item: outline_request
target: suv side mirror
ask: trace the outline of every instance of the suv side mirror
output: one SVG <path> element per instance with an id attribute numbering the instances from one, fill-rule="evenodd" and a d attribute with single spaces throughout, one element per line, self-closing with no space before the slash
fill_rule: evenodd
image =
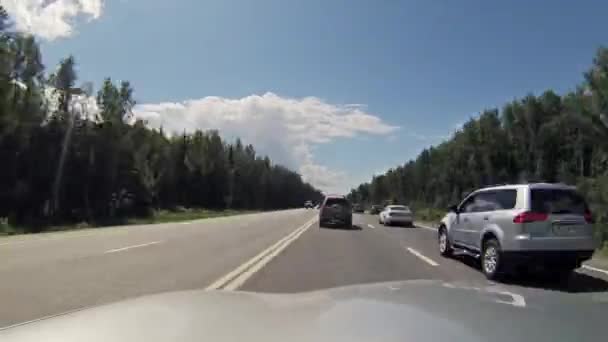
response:
<path id="1" fill-rule="evenodd" d="M 448 207 L 448 211 L 451 212 L 458 213 L 458 206 L 456 205 L 451 205 Z"/>

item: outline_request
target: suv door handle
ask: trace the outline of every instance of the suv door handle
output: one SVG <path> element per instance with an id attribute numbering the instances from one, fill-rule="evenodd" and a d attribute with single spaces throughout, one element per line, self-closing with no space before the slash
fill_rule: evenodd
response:
<path id="1" fill-rule="evenodd" d="M 487 220 L 486 221 L 490 218 L 488 216 L 484 216 L 483 219 L 483 220 Z"/>
<path id="2" fill-rule="evenodd" d="M 463 221 L 465 222 L 469 222 L 469 219 L 465 217 L 464 219 L 463 217 Z"/>

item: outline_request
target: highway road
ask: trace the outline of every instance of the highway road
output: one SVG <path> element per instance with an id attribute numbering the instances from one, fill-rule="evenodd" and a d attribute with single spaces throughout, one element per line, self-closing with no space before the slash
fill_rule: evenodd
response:
<path id="1" fill-rule="evenodd" d="M 439 256 L 436 246 L 436 232 L 428 227 L 386 227 L 378 224 L 376 215 L 354 214 L 354 230 L 319 229 L 316 210 L 291 210 L 164 224 L 105 228 L 4 238 L 0 239 L 0 327 L 145 294 L 191 289 L 236 290 L 263 292 L 297 292 L 355 284 L 396 280 L 433 279 L 484 287 L 488 283 L 471 259 L 444 259 Z M 524 292 L 545 291 L 583 292 L 608 291 L 608 274 L 580 269 L 567 283 L 553 284 L 538 280 L 514 280 L 500 285 Z"/>

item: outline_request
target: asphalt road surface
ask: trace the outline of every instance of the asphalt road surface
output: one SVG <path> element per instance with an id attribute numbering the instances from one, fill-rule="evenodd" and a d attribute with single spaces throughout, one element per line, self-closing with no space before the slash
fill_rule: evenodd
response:
<path id="1" fill-rule="evenodd" d="M 299 209 L 176 223 L 96 229 L 5 238 L 0 239 L 0 327 L 11 325 L 86 307 L 152 293 L 190 289 L 235 290 L 266 292 L 298 292 L 346 285 L 395 280 L 432 279 L 483 286 L 488 284 L 473 259 L 441 259 L 436 248 L 436 231 L 426 228 L 386 227 L 378 224 L 376 215 L 354 214 L 354 229 L 319 229 L 316 210 Z M 608 292 L 608 274 L 580 269 L 566 283 L 554 284 L 538 279 L 514 280 L 500 285 L 522 291 Z"/>

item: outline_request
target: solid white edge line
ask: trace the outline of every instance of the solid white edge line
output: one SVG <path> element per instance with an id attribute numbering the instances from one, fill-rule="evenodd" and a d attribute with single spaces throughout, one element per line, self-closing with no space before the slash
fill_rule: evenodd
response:
<path id="1" fill-rule="evenodd" d="M 416 227 L 425 229 L 433 231 L 437 231 L 437 228 L 427 226 L 419 224 L 414 223 Z"/>
<path id="2" fill-rule="evenodd" d="M 27 244 L 39 242 L 56 241 L 97 235 L 101 234 L 128 233 L 128 229 L 141 229 L 140 226 L 146 226 L 146 229 L 167 227 L 170 228 L 179 225 L 187 225 L 201 222 L 205 222 L 219 220 L 228 220 L 236 217 L 262 215 L 284 212 L 293 210 L 298 211 L 304 209 L 290 209 L 286 210 L 277 210 L 265 212 L 239 214 L 196 219 L 188 221 L 144 224 L 125 225 L 121 225 L 105 227 L 96 227 L 84 229 L 78 229 L 62 231 L 40 233 L 38 234 L 28 234 L 14 235 L 18 241 L 0 242 L 0 246 L 6 246 Z M 13 237 L 7 237 L 7 239 L 13 239 Z M 85 231 L 94 231 L 88 233 Z M 78 233 L 83 232 L 82 235 Z"/>
<path id="3" fill-rule="evenodd" d="M 316 222 L 318 218 L 316 216 L 309 220 L 303 225 L 293 231 L 272 245 L 256 255 L 250 259 L 233 270 L 221 277 L 205 288 L 207 290 L 215 290 L 220 289 L 228 285 L 232 281 L 236 278 L 254 265 L 267 255 L 277 248 L 283 243 L 288 240 L 302 230 L 306 229 Z"/>
<path id="4" fill-rule="evenodd" d="M 76 235 L 77 231 L 70 232 L 70 231 L 64 232 L 51 232 L 46 234 L 59 234 L 63 233 L 70 236 L 40 236 L 42 237 L 34 236 L 22 236 L 24 237 L 18 235 L 17 238 L 20 238 L 20 241 L 4 242 L 0 244 L 2 246 L 20 245 L 39 242 L 53 241 L 57 241 L 71 239 L 75 238 L 86 237 L 95 235 L 95 233 L 89 233 L 77 234 Z"/>
<path id="5" fill-rule="evenodd" d="M 371 224 L 367 224 L 368 227 L 372 229 L 373 229 L 375 228 L 376 227 Z"/>
<path id="6" fill-rule="evenodd" d="M 104 254 L 110 253 L 114 253 L 123 251 L 131 249 L 144 247 L 161 243 L 163 241 L 155 241 L 151 242 L 137 245 L 128 246 L 120 248 L 113 249 L 105 251 Z"/>
<path id="7" fill-rule="evenodd" d="M 16 242 L 12 242 L 0 243 L 0 246 L 11 245 L 18 245 L 23 244 L 28 242 L 24 241 L 18 241 Z"/>
<path id="8" fill-rule="evenodd" d="M 411 253 L 419 258 L 432 266 L 437 266 L 440 265 L 433 260 L 423 255 L 419 252 L 414 249 L 407 247 L 407 250 Z"/>
<path id="9" fill-rule="evenodd" d="M 603 273 L 603 274 L 608 275 L 608 270 L 606 270 L 590 266 L 587 265 L 583 265 L 582 268 L 585 269 L 596 272 Z"/>

